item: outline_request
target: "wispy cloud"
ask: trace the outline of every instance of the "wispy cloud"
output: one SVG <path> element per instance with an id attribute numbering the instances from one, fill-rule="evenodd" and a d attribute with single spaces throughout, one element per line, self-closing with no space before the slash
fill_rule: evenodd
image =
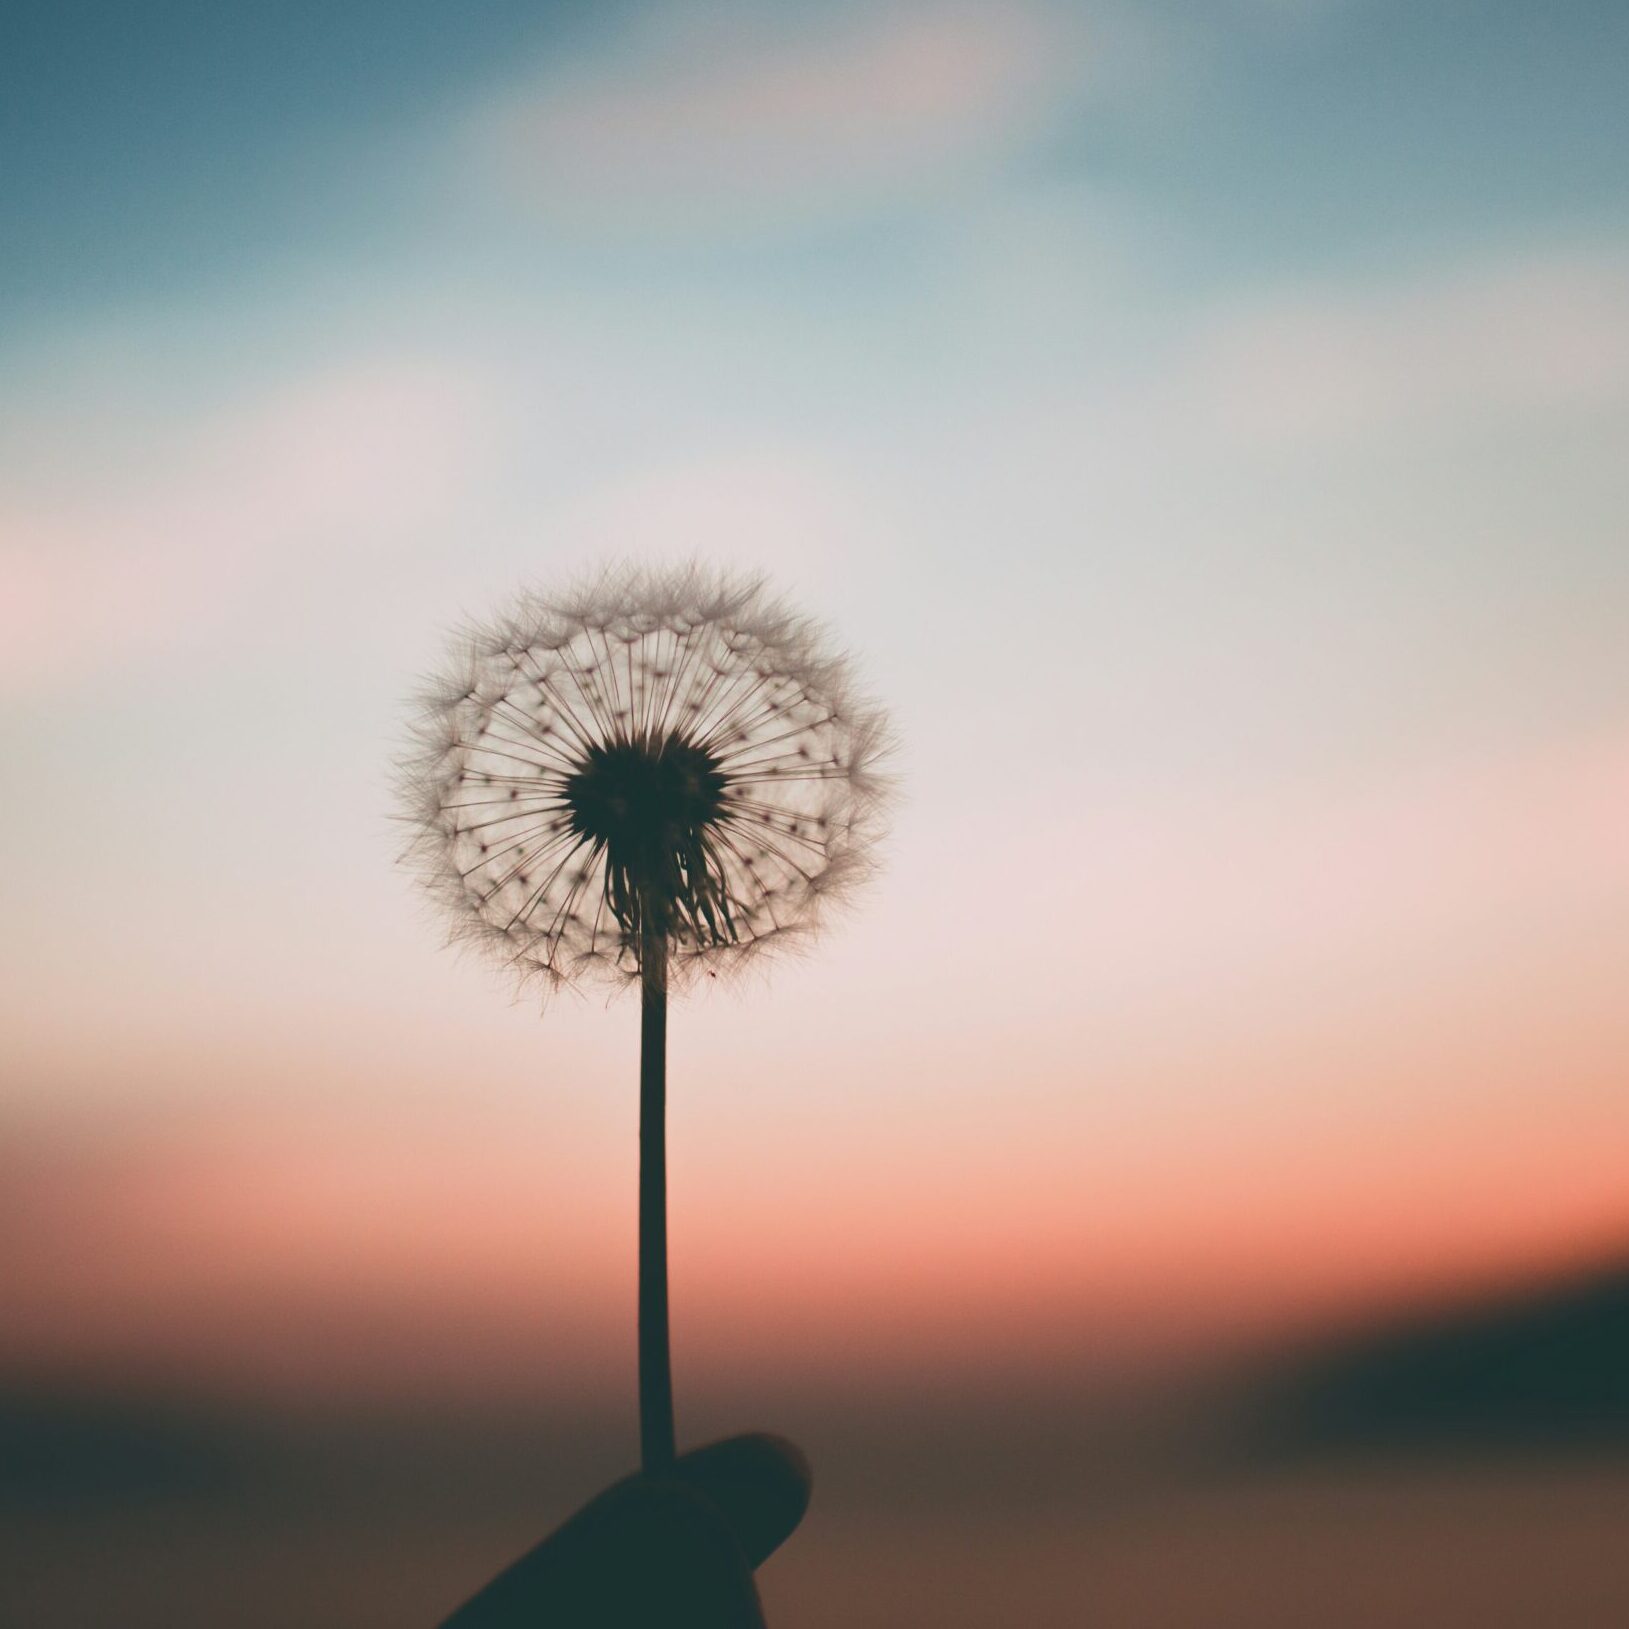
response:
<path id="1" fill-rule="evenodd" d="M 84 421 L 71 454 L 59 448 L 60 475 L 17 473 L 0 488 L 0 685 L 12 689 L 105 666 L 139 652 L 187 649 L 245 597 L 304 563 L 389 549 L 428 518 L 446 514 L 484 456 L 492 425 L 481 381 L 471 369 L 426 358 L 371 354 L 245 391 L 217 417 L 200 413 L 179 433 L 160 411 L 150 423 L 112 427 Z M 90 385 L 105 392 L 110 380 L 100 375 Z"/>
<path id="2" fill-rule="evenodd" d="M 1562 253 L 1484 262 L 1390 286 L 1312 287 L 1265 292 L 1218 321 L 1197 345 L 1182 391 L 1218 429 L 1256 445 L 1303 447 L 1343 440 L 1484 427 L 1489 421 L 1603 407 L 1629 401 L 1629 260 L 1620 253 Z"/>
<path id="3" fill-rule="evenodd" d="M 476 120 L 481 163 L 540 210 L 606 221 L 681 223 L 698 208 L 709 217 L 744 209 L 762 217 L 795 216 L 873 201 L 985 162 L 1038 133 L 1062 104 L 1108 74 L 1108 35 L 1084 26 L 1078 14 L 1031 3 L 993 4 L 972 0 L 966 4 L 857 7 L 817 30 L 794 13 L 715 5 L 649 10 L 589 61 L 549 69 L 499 100 Z"/>

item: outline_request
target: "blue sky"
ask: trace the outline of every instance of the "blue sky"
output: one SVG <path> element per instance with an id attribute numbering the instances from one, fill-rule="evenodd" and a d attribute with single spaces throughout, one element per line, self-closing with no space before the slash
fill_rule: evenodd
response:
<path id="1" fill-rule="evenodd" d="M 414 253 L 413 177 L 390 173 L 393 154 L 409 166 L 426 131 L 528 71 L 559 86 L 647 70 L 669 35 L 708 40 L 708 54 L 793 52 L 872 27 L 890 9 L 832 5 L 775 8 L 672 8 L 660 25 L 641 6 L 349 4 L 230 8 L 200 4 L 25 4 L 9 7 L 0 79 L 6 141 L 4 287 L 25 312 L 154 295 L 197 297 L 222 281 L 261 276 L 266 262 L 370 246 L 391 260 Z M 1199 278 L 1251 275 L 1265 264 L 1369 266 L 1526 231 L 1593 231 L 1623 222 L 1621 64 L 1629 25 L 1613 4 L 1446 3 L 1422 6 L 1374 0 L 1241 0 L 1208 6 L 1167 1 L 1132 7 L 938 7 L 996 40 L 1040 23 L 1066 52 L 1044 90 L 1057 104 L 1005 158 L 997 184 L 1068 183 L 1123 190 L 1179 223 Z M 835 273 L 862 268 L 942 196 L 932 191 L 879 218 L 831 222 L 823 236 Z"/>

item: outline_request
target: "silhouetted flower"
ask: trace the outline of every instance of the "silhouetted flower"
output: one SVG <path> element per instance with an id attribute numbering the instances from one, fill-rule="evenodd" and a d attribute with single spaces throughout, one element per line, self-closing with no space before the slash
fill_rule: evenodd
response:
<path id="1" fill-rule="evenodd" d="M 853 698 L 844 661 L 824 649 L 814 625 L 767 598 L 759 580 L 731 580 L 695 569 L 621 572 L 565 595 L 526 594 L 500 621 L 468 631 L 454 672 L 422 698 L 418 747 L 403 772 L 418 859 L 431 886 L 451 908 L 456 928 L 520 974 L 556 985 L 591 975 L 641 985 L 638 1344 L 642 1465 L 652 1474 L 670 1471 L 676 1455 L 668 1320 L 665 1139 L 667 1002 L 671 982 L 708 963 L 733 963 L 809 931 L 825 903 L 862 875 L 884 786 L 874 770 L 887 734 L 881 713 Z"/>
<path id="2" fill-rule="evenodd" d="M 673 980 L 704 966 L 730 965 L 809 932 L 830 900 L 864 874 L 885 786 L 875 768 L 888 736 L 882 713 L 854 697 L 845 660 L 824 648 L 819 628 L 768 597 L 761 583 L 691 569 L 616 572 L 574 592 L 524 594 L 502 618 L 466 632 L 453 670 L 421 698 L 417 748 L 405 767 L 404 788 L 417 834 L 412 850 L 427 882 L 452 911 L 456 935 L 477 942 L 518 974 L 556 985 L 594 977 L 637 982 L 650 935 L 661 936 Z"/>

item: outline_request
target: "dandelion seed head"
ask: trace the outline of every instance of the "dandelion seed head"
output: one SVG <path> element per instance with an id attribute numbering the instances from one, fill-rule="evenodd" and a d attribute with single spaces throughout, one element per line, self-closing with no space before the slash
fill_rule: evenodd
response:
<path id="1" fill-rule="evenodd" d="M 847 662 L 827 648 L 819 627 L 770 598 L 760 581 L 689 569 L 618 571 L 556 593 L 528 592 L 495 621 L 465 630 L 451 665 L 419 698 L 413 747 L 401 770 L 402 805 L 414 833 L 408 856 L 453 919 L 455 936 L 478 945 L 520 977 L 556 984 L 637 981 L 643 947 L 657 934 L 666 940 L 670 980 L 720 970 L 803 939 L 868 870 L 890 785 L 879 768 L 891 744 L 885 716 L 854 693 Z"/>

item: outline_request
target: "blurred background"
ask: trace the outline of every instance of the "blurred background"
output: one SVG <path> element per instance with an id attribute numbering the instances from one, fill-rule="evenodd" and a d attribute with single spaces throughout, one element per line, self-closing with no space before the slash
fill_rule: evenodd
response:
<path id="1" fill-rule="evenodd" d="M 760 1425 L 800 1441 L 818 1482 L 808 1523 L 761 1579 L 775 1626 L 1619 1625 L 1629 1620 L 1629 548 L 1629 199 L 1623 186 L 1629 10 L 1608 0 L 961 0 L 802 4 L 12 0 L 0 25 L 0 695 L 8 865 L 0 943 L 0 1623 L 22 1629 L 427 1625 L 634 1458 L 635 1008 L 567 998 L 545 1013 L 451 954 L 395 864 L 390 782 L 408 694 L 454 625 L 512 588 L 627 556 L 756 566 L 838 628 L 897 717 L 907 789 L 882 880 L 811 958 L 686 1003 L 672 1018 L 672 1286 L 680 1443 Z"/>

